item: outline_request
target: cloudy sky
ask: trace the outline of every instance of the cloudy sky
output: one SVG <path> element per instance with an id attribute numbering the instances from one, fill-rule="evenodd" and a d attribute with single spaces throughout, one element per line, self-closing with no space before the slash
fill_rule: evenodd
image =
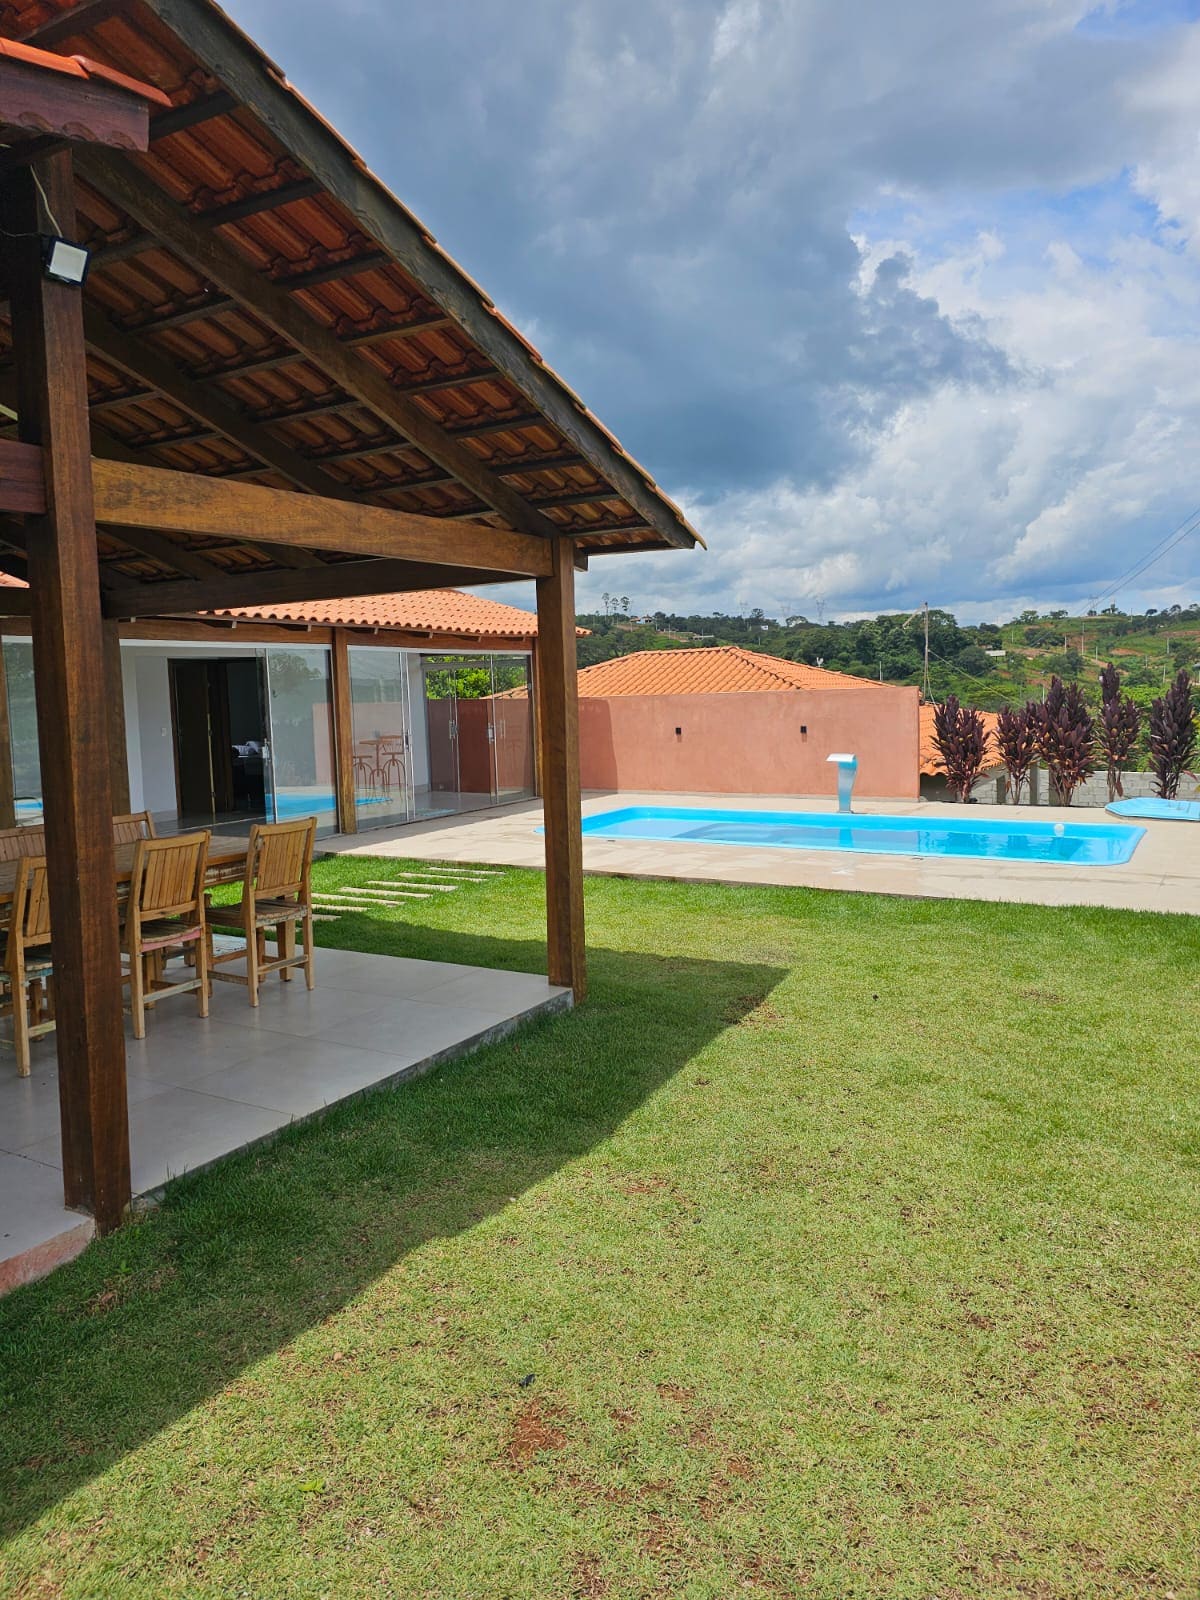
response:
<path id="1" fill-rule="evenodd" d="M 710 553 L 598 560 L 581 586 L 580 609 L 598 605 L 602 589 L 628 594 L 635 608 L 847 615 L 934 603 L 981 621 L 1030 605 L 1074 605 L 1101 592 L 1200 503 L 1200 118 L 1200 0 L 905 0 L 445 0 L 438 8 L 386 0 L 341 0 L 336 38 L 323 0 L 230 0 L 231 9 L 676 499 L 707 538 Z M 1200 532 L 1117 597 L 1127 606 L 1200 600 Z"/>

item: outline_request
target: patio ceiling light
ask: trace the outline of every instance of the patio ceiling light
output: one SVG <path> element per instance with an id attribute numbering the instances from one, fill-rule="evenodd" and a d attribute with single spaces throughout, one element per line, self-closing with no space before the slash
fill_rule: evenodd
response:
<path id="1" fill-rule="evenodd" d="M 42 237 L 43 264 L 45 276 L 50 280 L 72 286 L 82 286 L 86 278 L 90 262 L 90 253 L 86 247 L 55 235 Z"/>

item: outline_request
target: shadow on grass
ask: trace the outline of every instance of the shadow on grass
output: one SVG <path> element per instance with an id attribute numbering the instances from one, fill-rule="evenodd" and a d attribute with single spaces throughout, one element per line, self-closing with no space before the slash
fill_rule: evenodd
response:
<path id="1" fill-rule="evenodd" d="M 173 1184 L 161 1209 L 89 1249 L 72 1264 L 0 1301 L 0 1535 L 13 1533 L 270 1353 L 334 1312 L 412 1249 L 469 1228 L 595 1146 L 718 1034 L 759 1005 L 784 973 L 766 965 L 659 957 L 600 949 L 591 952 L 592 998 L 581 1010 L 545 1019 L 432 1075 L 339 1107 L 317 1122 L 290 1129 L 274 1144 Z M 442 959 L 536 970 L 543 945 L 422 929 L 420 954 Z M 346 928 L 346 947 L 368 947 L 368 929 Z"/>

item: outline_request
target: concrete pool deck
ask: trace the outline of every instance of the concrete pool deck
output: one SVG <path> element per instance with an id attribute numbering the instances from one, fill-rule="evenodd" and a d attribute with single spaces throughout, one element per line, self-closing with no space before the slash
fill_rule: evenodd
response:
<path id="1" fill-rule="evenodd" d="M 1085 905 L 1194 914 L 1200 909 L 1200 824 L 1150 821 L 1130 861 L 1122 865 L 1084 866 L 829 852 L 787 848 L 666 841 L 610 840 L 584 836 L 585 872 L 686 881 L 798 886 L 890 894 L 1055 905 Z M 324 840 L 320 848 L 337 853 L 535 868 L 543 867 L 540 802 L 531 800 L 494 810 Z M 584 798 L 584 815 L 631 805 L 718 807 L 729 809 L 832 812 L 837 807 L 831 798 L 589 792 Z M 1092 822 L 1119 820 L 1098 808 L 1016 808 L 979 805 L 969 811 L 981 819 Z M 856 812 L 910 816 L 962 815 L 960 808 L 934 801 L 856 801 Z"/>

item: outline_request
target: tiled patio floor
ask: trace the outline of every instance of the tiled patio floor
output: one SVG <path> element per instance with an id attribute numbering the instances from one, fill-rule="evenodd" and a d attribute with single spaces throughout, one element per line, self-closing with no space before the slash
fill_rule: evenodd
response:
<path id="1" fill-rule="evenodd" d="M 687 881 L 796 886 L 902 895 L 1193 913 L 1200 909 L 1200 825 L 1151 821 L 1130 862 L 1115 866 L 1086 866 L 875 854 L 674 841 L 615 840 L 584 837 L 584 872 Z M 534 800 L 464 816 L 322 840 L 322 850 L 358 855 L 401 856 L 425 861 L 541 868 L 544 862 L 541 803 Z M 828 798 L 619 792 L 587 794 L 584 814 L 630 805 L 692 806 L 783 811 L 831 811 L 836 803 Z M 1097 823 L 1116 820 L 1099 808 L 1014 808 L 981 805 L 970 809 L 972 817 Z M 955 806 L 919 801 L 854 800 L 855 811 L 924 816 L 932 820 L 955 812 Z"/>
<path id="2" fill-rule="evenodd" d="M 367 1088 L 411 1075 L 464 1053 L 537 1014 L 567 1008 L 570 992 L 550 986 L 543 976 L 325 949 L 318 955 L 318 987 L 309 994 L 300 975 L 288 985 L 271 979 L 264 987 L 257 1013 L 240 986 L 216 984 L 209 1020 L 197 1018 L 192 995 L 166 1001 L 148 1017 L 146 1040 L 126 1039 L 133 1191 L 139 1195 L 151 1194 L 173 1176 L 195 1169 Z M 0 1292 L 75 1254 L 91 1235 L 91 1221 L 63 1208 L 56 1065 L 53 1037 L 35 1043 L 32 1076 L 20 1080 L 10 1051 L 0 1052 Z"/>

